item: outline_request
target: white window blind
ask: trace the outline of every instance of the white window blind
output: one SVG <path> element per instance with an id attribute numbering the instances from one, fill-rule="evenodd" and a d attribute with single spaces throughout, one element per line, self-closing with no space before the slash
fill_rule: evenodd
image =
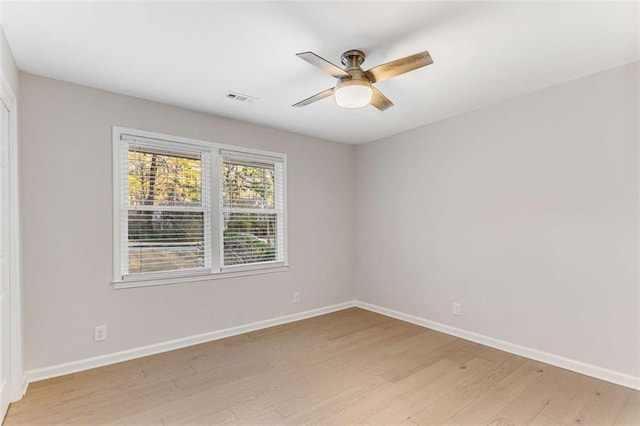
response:
<path id="1" fill-rule="evenodd" d="M 126 243 L 126 249 L 122 251 L 123 276 L 133 276 L 137 274 L 164 274 L 179 271 L 186 272 L 190 271 L 199 272 L 210 268 L 210 186 L 209 182 L 210 158 L 209 152 L 182 147 L 175 148 L 168 144 L 131 138 L 122 144 L 122 176 L 122 241 Z"/>
<path id="2" fill-rule="evenodd" d="M 283 262 L 285 249 L 284 220 L 284 167 L 282 159 L 259 155 L 253 155 L 241 152 L 221 150 L 220 197 L 221 213 L 220 224 L 223 243 L 222 266 L 225 267 L 260 263 Z"/>

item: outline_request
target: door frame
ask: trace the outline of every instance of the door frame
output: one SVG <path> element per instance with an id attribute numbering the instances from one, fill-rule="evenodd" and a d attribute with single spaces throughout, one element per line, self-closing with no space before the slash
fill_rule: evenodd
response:
<path id="1" fill-rule="evenodd" d="M 9 265 L 10 341 L 9 366 L 10 370 L 7 376 L 10 403 L 20 400 L 25 393 L 27 384 L 25 380 L 23 365 L 22 324 L 22 295 L 21 240 L 20 207 L 19 180 L 18 123 L 18 108 L 16 95 L 0 70 L 0 100 L 7 108 L 9 112 L 9 157 L 8 161 L 9 171 L 9 219 L 10 223 L 9 240 Z"/>

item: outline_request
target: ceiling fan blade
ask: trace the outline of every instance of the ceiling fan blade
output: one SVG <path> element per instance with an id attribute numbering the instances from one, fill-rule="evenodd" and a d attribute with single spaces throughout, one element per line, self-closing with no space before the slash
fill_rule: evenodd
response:
<path id="1" fill-rule="evenodd" d="M 365 74 L 372 83 L 386 80 L 428 65 L 432 64 L 433 61 L 428 51 L 422 52 L 383 64 L 376 66 L 365 72 Z"/>
<path id="2" fill-rule="evenodd" d="M 395 105 L 383 94 L 379 90 L 374 87 L 372 87 L 373 92 L 372 97 L 370 104 L 375 107 L 381 111 L 383 111 Z"/>
<path id="3" fill-rule="evenodd" d="M 312 52 L 302 52 L 295 55 L 319 68 L 336 78 L 343 77 L 350 77 L 350 74 L 345 71 L 341 68 L 328 61 L 317 55 Z"/>
<path id="4" fill-rule="evenodd" d="M 330 88 L 326 90 L 325 90 L 314 95 L 297 103 L 291 106 L 296 107 L 302 107 L 325 98 L 329 96 L 333 95 L 335 88 Z"/>

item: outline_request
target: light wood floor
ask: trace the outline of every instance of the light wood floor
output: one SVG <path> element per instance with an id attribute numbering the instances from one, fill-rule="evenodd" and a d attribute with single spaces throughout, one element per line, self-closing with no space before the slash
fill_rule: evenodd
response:
<path id="1" fill-rule="evenodd" d="M 344 424 L 357 423 L 425 425 L 456 424 L 496 425 L 523 424 L 555 425 L 560 424 L 602 425 L 619 424 L 640 425 L 640 392 L 635 391 L 355 308 L 315 318 L 230 338 L 32 384 L 23 400 L 10 406 L 5 424 L 196 424 L 294 424 L 313 423 Z"/>

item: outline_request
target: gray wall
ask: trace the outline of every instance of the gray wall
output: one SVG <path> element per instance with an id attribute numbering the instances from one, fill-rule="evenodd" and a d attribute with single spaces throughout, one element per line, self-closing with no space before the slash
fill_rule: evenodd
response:
<path id="1" fill-rule="evenodd" d="M 636 63 L 541 91 L 510 101 L 355 148 L 21 73 L 21 123 L 26 369 L 35 369 L 342 302 L 356 299 L 634 376 L 640 376 L 640 328 L 638 270 L 638 113 L 639 67 Z M 167 286 L 113 291 L 111 287 L 111 125 L 117 125 L 287 153 L 289 158 L 289 272 Z M 108 324 L 109 340 L 94 344 L 92 330 L 95 324 Z M 462 302 L 463 316 L 451 316 L 451 302 Z M 301 291 L 302 304 L 291 304 L 292 291 Z"/>
<path id="2" fill-rule="evenodd" d="M 25 368 L 29 370 L 225 328 L 352 300 L 354 288 L 354 147 L 324 141 L 44 78 L 22 73 L 21 78 L 21 120 L 23 220 L 24 238 Z M 174 285 L 121 290 L 111 290 L 112 224 L 112 198 L 111 125 L 116 125 L 285 153 L 289 160 L 288 215 L 290 269 L 286 272 Z M 108 340 L 98 343 L 93 343 L 93 327 L 99 323 L 108 325 Z M 292 304 L 293 291 L 301 291 L 301 304 Z"/>
<path id="3" fill-rule="evenodd" d="M 638 272 L 638 119 L 639 67 L 636 63 L 547 89 L 501 104 L 357 147 L 357 299 L 477 333 L 640 377 L 640 306 Z M 463 316 L 451 316 L 453 301 L 462 303 Z"/>

